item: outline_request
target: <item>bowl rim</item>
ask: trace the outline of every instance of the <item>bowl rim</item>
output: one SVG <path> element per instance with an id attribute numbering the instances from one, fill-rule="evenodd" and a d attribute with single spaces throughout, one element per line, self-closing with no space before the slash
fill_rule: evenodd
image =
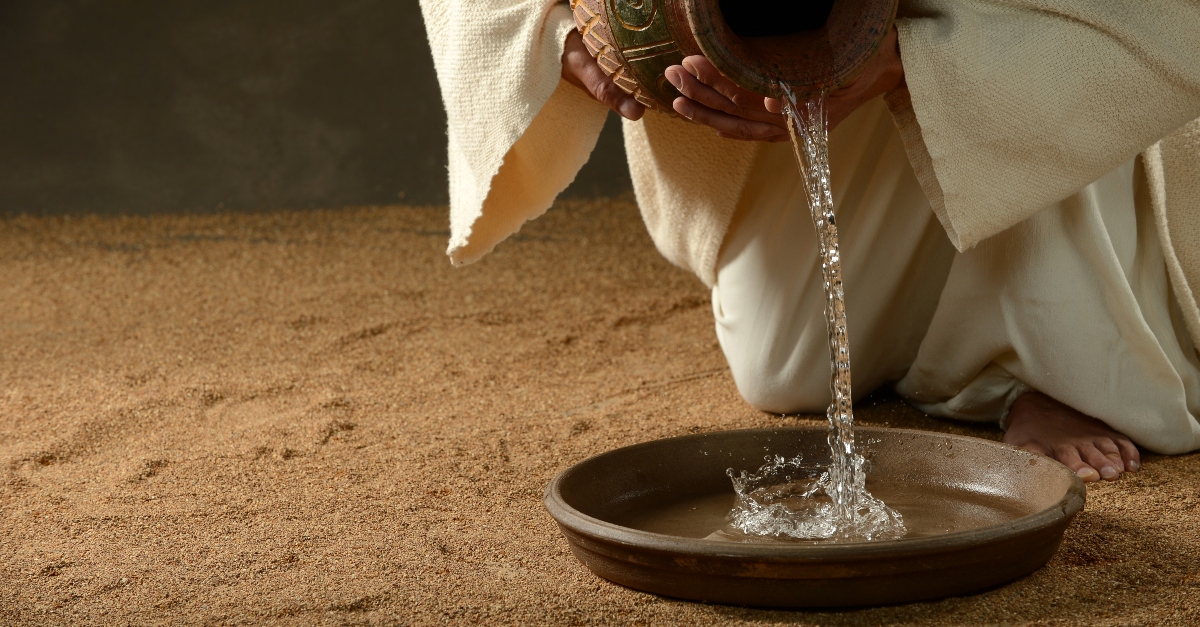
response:
<path id="1" fill-rule="evenodd" d="M 584 459 L 559 472 L 544 491 L 544 506 L 559 525 L 577 534 L 607 543 L 679 556 L 742 560 L 750 558 L 762 561 L 822 561 L 875 560 L 881 557 L 900 558 L 949 552 L 995 544 L 1069 519 L 1084 507 L 1087 489 L 1076 474 L 1056 460 L 1000 442 L 969 436 L 914 429 L 869 426 L 855 427 L 856 434 L 890 433 L 942 438 L 997 446 L 1051 463 L 1070 475 L 1072 479 L 1064 495 L 1053 505 L 1009 522 L 939 535 L 893 540 L 835 543 L 753 543 L 674 536 L 625 527 L 584 514 L 566 502 L 561 493 L 561 484 L 585 465 L 607 456 L 634 449 L 660 445 L 666 442 L 710 437 L 716 434 L 735 434 L 789 431 L 826 431 L 828 427 L 799 425 L 714 431 L 663 438 L 616 448 Z"/>

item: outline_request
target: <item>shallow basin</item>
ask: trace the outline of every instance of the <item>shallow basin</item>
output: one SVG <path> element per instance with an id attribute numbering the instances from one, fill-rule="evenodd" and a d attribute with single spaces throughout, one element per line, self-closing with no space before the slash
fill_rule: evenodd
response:
<path id="1" fill-rule="evenodd" d="M 754 471 L 768 455 L 803 456 L 806 461 L 829 463 L 825 428 L 794 427 L 717 432 L 670 438 L 617 449 L 580 462 L 559 474 L 546 489 L 545 503 L 579 560 L 597 575 L 632 588 L 673 597 L 716 603 L 774 607 L 834 607 L 898 603 L 969 593 L 1011 581 L 1042 567 L 1057 549 L 1068 522 L 1084 505 L 1085 487 L 1072 471 L 1054 460 L 989 440 L 921 431 L 863 427 L 855 428 L 859 449 L 872 462 L 866 488 L 902 514 L 909 534 L 898 540 L 840 543 L 788 540 L 743 542 L 706 537 L 722 528 L 736 498 L 726 469 Z"/>

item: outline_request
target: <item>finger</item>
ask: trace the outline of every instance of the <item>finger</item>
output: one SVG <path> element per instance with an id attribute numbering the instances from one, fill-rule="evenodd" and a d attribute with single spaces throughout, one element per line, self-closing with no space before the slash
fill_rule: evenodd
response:
<path id="1" fill-rule="evenodd" d="M 717 136 L 721 138 L 748 141 L 761 141 L 771 143 L 776 143 L 785 142 L 790 140 L 789 136 L 783 135 L 761 139 L 755 139 L 753 140 L 719 131 L 718 130 Z"/>
<path id="2" fill-rule="evenodd" d="M 761 97 L 757 97 L 760 107 L 756 108 L 739 105 L 724 94 L 698 79 L 690 73 L 677 66 L 671 66 L 665 71 L 665 75 L 672 84 L 685 96 L 711 109 L 734 116 L 762 122 L 772 123 L 782 128 L 786 123 L 782 115 L 769 113 L 761 107 Z"/>
<path id="3" fill-rule="evenodd" d="M 673 103 L 674 110 L 684 117 L 697 123 L 709 126 L 717 130 L 722 137 L 753 141 L 773 141 L 780 136 L 787 137 L 785 130 L 773 124 L 746 119 L 709 108 L 685 97 L 678 97 Z"/>
<path id="4" fill-rule="evenodd" d="M 1070 446 L 1064 446 L 1053 450 L 1053 457 L 1076 473 L 1084 482 L 1091 482 L 1098 481 L 1100 477 L 1097 471 L 1081 459 L 1077 449 Z"/>
<path id="5" fill-rule="evenodd" d="M 644 115 L 645 107 L 637 102 L 635 98 L 624 91 L 611 79 L 589 55 L 590 62 L 583 69 L 580 76 L 585 88 L 595 99 L 629 120 L 638 120 Z"/>
<path id="6" fill-rule="evenodd" d="M 763 96 L 741 87 L 726 77 L 705 57 L 701 55 L 692 55 L 682 60 L 682 66 L 691 74 L 701 82 L 711 87 L 737 105 L 758 109 L 763 108 Z"/>
<path id="7" fill-rule="evenodd" d="M 568 36 L 563 57 L 563 77 L 588 93 L 595 99 L 629 120 L 638 120 L 644 115 L 645 107 L 637 102 L 635 98 L 624 91 L 603 71 L 596 60 L 587 50 L 581 39 Z"/>
<path id="8" fill-rule="evenodd" d="M 779 99 L 767 97 L 763 98 L 764 108 L 771 113 L 783 114 L 783 103 Z"/>
<path id="9" fill-rule="evenodd" d="M 605 75 L 605 82 L 593 87 L 595 98 L 626 119 L 636 121 L 642 118 L 645 112 L 645 106 L 638 102 L 633 96 L 628 94 L 618 86 L 609 78 Z"/>
<path id="10" fill-rule="evenodd" d="M 1120 451 L 1126 471 L 1134 472 L 1139 470 L 1141 466 L 1140 459 L 1140 452 L 1136 446 L 1130 440 L 1123 438 L 1117 438 L 1116 443 Z"/>
<path id="11" fill-rule="evenodd" d="M 591 57 L 578 31 L 572 30 L 566 36 L 562 58 L 562 77 L 572 84 L 586 91 L 586 87 L 580 77 L 587 62 L 585 57 Z"/>

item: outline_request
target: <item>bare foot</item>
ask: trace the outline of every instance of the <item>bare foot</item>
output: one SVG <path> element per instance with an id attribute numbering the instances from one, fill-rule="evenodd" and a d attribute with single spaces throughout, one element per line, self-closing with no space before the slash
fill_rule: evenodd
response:
<path id="1" fill-rule="evenodd" d="M 1098 420 L 1088 416 L 1039 392 L 1028 392 L 1019 397 L 1010 409 L 1008 428 L 1003 439 L 1007 443 L 1034 452 L 1050 456 L 1072 469 L 1084 482 L 1118 479 L 1123 471 L 1137 471 L 1140 467 L 1140 453 L 1130 439 Z"/>

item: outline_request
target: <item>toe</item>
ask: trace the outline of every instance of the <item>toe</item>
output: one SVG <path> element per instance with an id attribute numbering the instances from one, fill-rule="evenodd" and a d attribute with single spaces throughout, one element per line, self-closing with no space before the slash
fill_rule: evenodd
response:
<path id="1" fill-rule="evenodd" d="M 1126 469 L 1126 463 L 1115 439 L 1108 437 L 1098 437 L 1093 444 L 1107 459 L 1114 472 L 1118 474 Z M 1101 469 L 1102 474 L 1103 476 L 1103 469 Z"/>
<path id="2" fill-rule="evenodd" d="M 1140 469 L 1140 452 L 1133 442 L 1125 438 L 1117 438 L 1115 442 L 1121 454 L 1126 471 L 1136 471 Z"/>
<path id="3" fill-rule="evenodd" d="M 1112 459 L 1093 443 L 1086 443 L 1078 447 L 1079 453 L 1083 461 L 1094 469 L 1099 473 L 1100 477 L 1106 480 L 1116 480 L 1120 475 L 1123 465 L 1118 456 L 1117 460 Z"/>
<path id="4" fill-rule="evenodd" d="M 1078 449 L 1072 446 L 1064 446 L 1054 449 L 1053 454 L 1054 458 L 1065 465 L 1073 471 L 1085 482 L 1091 482 L 1098 481 L 1100 477 L 1099 473 L 1091 466 L 1084 462 L 1080 456 Z"/>

